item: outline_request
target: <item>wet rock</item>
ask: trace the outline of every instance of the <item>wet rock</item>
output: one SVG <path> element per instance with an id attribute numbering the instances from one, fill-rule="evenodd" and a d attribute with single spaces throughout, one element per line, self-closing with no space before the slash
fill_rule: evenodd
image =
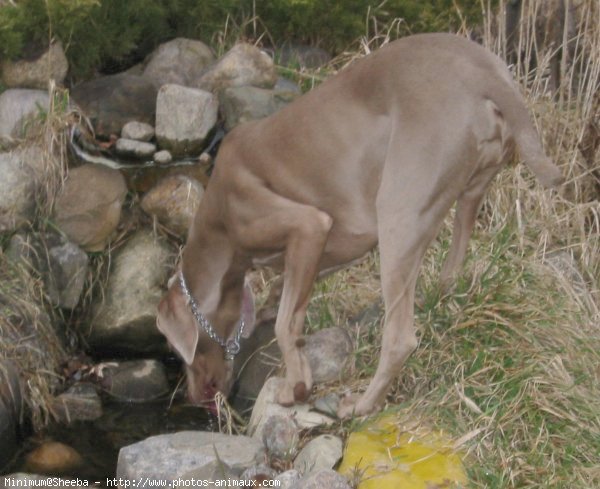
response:
<path id="1" fill-rule="evenodd" d="M 154 136 L 154 127 L 149 124 L 141 122 L 136 121 L 126 122 L 121 131 L 121 137 L 125 139 L 147 142 L 151 140 Z"/>
<path id="2" fill-rule="evenodd" d="M 245 436 L 236 436 L 210 432 L 184 431 L 178 433 L 151 437 L 141 442 L 122 448 L 119 454 L 116 477 L 126 478 L 132 480 L 141 477 L 162 480 L 173 480 L 201 469 L 209 464 L 220 461 L 228 465 L 234 471 L 242 471 L 263 461 L 265 456 L 264 449 L 259 441 Z"/>
<path id="3" fill-rule="evenodd" d="M 352 489 L 346 478 L 332 470 L 322 470 L 311 474 L 307 477 L 303 478 L 294 484 L 290 489 Z"/>
<path id="4" fill-rule="evenodd" d="M 136 121 L 154 125 L 157 90 L 152 81 L 143 77 L 125 74 L 117 74 L 98 78 L 81 84 L 71 89 L 71 97 L 82 110 L 90 119 L 97 136 L 107 138 L 111 135 L 119 135 L 127 122 Z"/>
<path id="5" fill-rule="evenodd" d="M 61 42 L 53 42 L 48 49 L 35 59 L 24 59 L 13 61 L 9 60 L 5 60 L 1 63 L 2 81 L 8 88 L 29 88 L 46 90 L 50 79 L 55 80 L 58 85 L 63 83 L 68 71 L 68 63 Z"/>
<path id="6" fill-rule="evenodd" d="M 278 475 L 275 479 L 281 485 L 277 486 L 281 489 L 289 489 L 297 482 L 301 479 L 301 475 L 298 471 L 294 469 L 290 469 Z"/>
<path id="7" fill-rule="evenodd" d="M 299 404 L 289 407 L 283 407 L 277 403 L 277 395 L 284 379 L 276 377 L 271 377 L 264 385 L 256 401 L 248 426 L 248 433 L 258 440 L 262 440 L 265 425 L 272 416 L 281 416 L 293 418 L 300 428 L 310 428 L 321 425 L 330 425 L 334 420 L 322 414 L 311 411 L 309 404 Z"/>
<path id="8" fill-rule="evenodd" d="M 28 122 L 40 114 L 41 111 L 47 111 L 49 107 L 49 97 L 47 92 L 39 90 L 27 89 L 9 89 L 0 94 L 0 138 L 23 138 L 26 132 L 26 126 Z"/>
<path id="9" fill-rule="evenodd" d="M 166 150 L 161 150 L 154 154 L 153 158 L 155 162 L 156 163 L 160 165 L 167 165 L 172 162 L 173 158 L 170 152 Z"/>
<path id="10" fill-rule="evenodd" d="M 229 87 L 238 87 L 248 85 L 264 88 L 272 88 L 277 80 L 277 73 L 271 57 L 256 47 L 245 43 L 241 43 L 236 45 L 213 65 L 207 71 L 200 79 L 198 85 L 202 89 L 210 91 L 219 91 Z"/>
<path id="11" fill-rule="evenodd" d="M 143 72 L 143 76 L 153 81 L 157 87 L 167 84 L 175 84 L 185 86 L 195 86 L 206 68 L 214 61 L 214 56 L 210 48 L 200 41 L 182 38 L 177 38 L 160 45 L 149 57 Z"/>
<path id="12" fill-rule="evenodd" d="M 156 309 L 163 292 L 162 287 L 166 283 L 174 257 L 171 249 L 164 240 L 155 237 L 152 233 L 143 230 L 137 232 L 126 244 L 113 255 L 111 269 L 103 297 L 98 299 L 93 305 L 93 318 L 88 339 L 89 344 L 98 350 L 114 352 L 133 353 L 141 353 L 163 351 L 165 347 L 164 338 L 156 327 Z"/>
<path id="13" fill-rule="evenodd" d="M 23 406 L 20 380 L 17 368 L 13 362 L 4 359 L 0 361 L 0 441 L 0 470 L 9 463 L 17 452 L 18 436 L 18 430 L 22 413 Z"/>
<path id="14" fill-rule="evenodd" d="M 160 147 L 169 150 L 173 156 L 179 157 L 200 152 L 209 133 L 216 123 L 218 110 L 218 102 L 216 97 L 207 91 L 170 84 L 162 86 L 158 93 L 156 104 L 156 137 Z"/>
<path id="15" fill-rule="evenodd" d="M 248 86 L 228 88 L 222 91 L 220 97 L 221 111 L 225 120 L 225 127 L 228 131 L 240 123 L 265 117 L 277 111 L 299 96 L 293 92 L 285 92 Z"/>
<path id="16" fill-rule="evenodd" d="M 64 186 L 55 203 L 54 214 L 54 220 L 56 224 L 71 240 L 87 251 L 101 251 L 107 245 L 118 225 L 121 214 L 121 210 L 127 191 L 124 178 L 118 171 L 99 165 L 87 164 L 70 170 Z"/>
<path id="17" fill-rule="evenodd" d="M 151 159 L 156 151 L 156 147 L 153 143 L 146 142 L 129 139 L 121 138 L 117 140 L 115 147 L 116 153 L 124 157 L 140 159 Z"/>
<path id="18" fill-rule="evenodd" d="M 197 208 L 202 198 L 204 190 L 201 184 L 195 179 L 182 175 L 175 175 L 162 180 L 145 195 L 141 202 L 142 209 L 147 213 L 156 217 L 158 221 L 181 237 L 185 237 L 192 222 Z"/>
<path id="19" fill-rule="evenodd" d="M 13 261 L 21 264 L 35 273 L 40 274 L 43 280 L 46 292 L 53 305 L 72 310 L 78 303 L 83 290 L 88 269 L 88 255 L 76 245 L 67 240 L 64 236 L 54 233 L 33 234 L 17 233 L 11 239 L 6 253 Z"/>
<path id="20" fill-rule="evenodd" d="M 337 327 L 333 327 L 324 329 L 306 337 L 306 345 L 304 350 L 309 362 L 312 372 L 314 382 L 326 382 L 340 380 L 345 367 L 350 360 L 353 350 L 353 346 L 352 341 L 348 333 L 345 329 Z"/>
<path id="21" fill-rule="evenodd" d="M 262 432 L 262 441 L 268 452 L 272 456 L 284 460 L 291 460 L 297 452 L 299 439 L 299 428 L 293 417 L 288 416 L 276 415 L 269 418 L 265 423 Z"/>
<path id="22" fill-rule="evenodd" d="M 169 392 L 169 386 L 163 364 L 155 360 L 137 360 L 133 361 L 118 362 L 114 364 L 108 364 L 103 371 L 103 375 L 101 383 L 108 394 L 112 397 L 122 402 L 145 402 L 157 399 Z"/>
<path id="23" fill-rule="evenodd" d="M 26 471 L 38 474 L 63 474 L 71 472 L 79 467 L 83 464 L 83 460 L 80 454 L 76 450 L 69 446 L 59 442 L 51 441 L 47 441 L 42 444 L 29 453 L 26 457 L 24 467 Z"/>
<path id="24" fill-rule="evenodd" d="M 97 419 L 102 416 L 102 403 L 94 386 L 88 383 L 83 383 L 72 386 L 66 391 L 53 399 L 50 404 L 51 409 L 58 419 L 58 421 L 67 424 L 78 421 L 89 421 Z"/>
<path id="25" fill-rule="evenodd" d="M 342 457 L 343 451 L 343 443 L 341 439 L 333 435 L 325 434 L 317 437 L 309 441 L 302 449 L 294 461 L 294 468 L 305 475 L 317 472 L 324 469 L 332 469 Z"/>

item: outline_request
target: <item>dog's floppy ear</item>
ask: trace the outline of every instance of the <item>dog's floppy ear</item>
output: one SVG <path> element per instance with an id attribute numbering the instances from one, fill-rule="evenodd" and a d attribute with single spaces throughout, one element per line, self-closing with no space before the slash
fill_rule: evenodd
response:
<path id="1" fill-rule="evenodd" d="M 244 285 L 241 310 L 241 315 L 245 325 L 243 333 L 243 338 L 249 338 L 253 333 L 256 322 L 256 316 L 254 296 L 251 288 L 247 280 Z"/>
<path id="2" fill-rule="evenodd" d="M 157 327 L 161 333 L 165 336 L 172 347 L 179 355 L 184 360 L 187 365 L 191 365 L 193 361 L 199 337 L 198 329 L 193 321 L 178 319 L 177 308 L 186 307 L 186 302 L 182 295 L 171 289 L 159 304 L 157 319 Z M 178 315 L 184 318 L 188 315 Z"/>

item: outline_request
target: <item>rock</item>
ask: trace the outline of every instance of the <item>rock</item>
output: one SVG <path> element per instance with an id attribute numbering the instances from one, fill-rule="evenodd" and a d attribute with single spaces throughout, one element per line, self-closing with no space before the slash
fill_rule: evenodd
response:
<path id="1" fill-rule="evenodd" d="M 206 481 L 207 484 L 213 483 L 217 481 L 235 481 L 239 480 L 239 471 L 235 471 L 228 465 L 221 460 L 216 459 L 199 468 L 193 469 L 181 475 L 178 479 L 185 480 Z"/>
<path id="2" fill-rule="evenodd" d="M 315 473 L 311 473 L 308 477 L 303 478 L 290 487 L 292 489 L 352 489 L 346 478 L 332 470 L 322 470 Z"/>
<path id="3" fill-rule="evenodd" d="M 348 333 L 345 329 L 337 327 L 333 327 L 324 329 L 306 337 L 306 345 L 304 350 L 310 365 L 314 382 L 326 382 L 340 380 L 344 369 L 351 357 L 353 350 L 353 343 Z"/>
<path id="4" fill-rule="evenodd" d="M 291 92 L 300 95 L 302 94 L 302 90 L 295 82 L 284 77 L 279 77 L 273 89 L 279 92 Z"/>
<path id="5" fill-rule="evenodd" d="M 324 50 L 318 47 L 286 44 L 281 49 L 279 55 L 279 64 L 286 66 L 292 65 L 298 66 L 301 68 L 315 69 L 323 66 L 330 62 L 332 58 L 330 54 Z"/>
<path id="6" fill-rule="evenodd" d="M 207 91 L 219 91 L 229 87 L 236 87 L 248 85 L 264 88 L 272 88 L 277 80 L 277 73 L 271 57 L 256 47 L 245 43 L 237 44 L 206 71 L 199 81 L 197 86 Z"/>
<path id="7" fill-rule="evenodd" d="M 99 165 L 87 164 L 70 170 L 64 186 L 55 203 L 54 218 L 56 225 L 74 242 L 87 251 L 93 252 L 103 250 L 110 240 L 120 221 L 121 210 L 127 191 L 124 178 L 118 171 Z"/>
<path id="8" fill-rule="evenodd" d="M 141 202 L 142 209 L 147 213 L 156 217 L 159 222 L 182 237 L 186 236 L 204 192 L 202 185 L 195 179 L 182 175 L 175 175 L 162 180 L 145 195 Z"/>
<path id="9" fill-rule="evenodd" d="M 298 471 L 294 469 L 290 469 L 278 475 L 275 479 L 279 484 L 279 489 L 289 489 L 297 482 L 301 479 L 301 475 Z"/>
<path id="10" fill-rule="evenodd" d="M 314 409 L 322 413 L 333 417 L 337 416 L 337 412 L 340 401 L 340 396 L 334 393 L 331 393 L 326 395 L 315 400 L 314 405 Z"/>
<path id="11" fill-rule="evenodd" d="M 64 82 L 68 69 L 68 62 L 62 46 L 60 42 L 53 42 L 48 49 L 40 56 L 33 60 L 24 59 L 15 61 L 5 60 L 1 63 L 2 81 L 8 88 L 29 88 L 46 90 L 50 79 L 54 79 L 59 86 Z"/>
<path id="12" fill-rule="evenodd" d="M 341 439 L 332 435 L 327 434 L 316 437 L 307 443 L 300 452 L 294 461 L 294 468 L 304 475 L 310 474 L 325 469 L 332 469 L 342 457 L 343 451 L 343 443 Z"/>
<path id="13" fill-rule="evenodd" d="M 38 90 L 28 89 L 9 89 L 0 94 L 0 138 L 21 138 L 25 136 L 27 123 L 40 114 L 40 111 L 49 111 L 49 97 L 47 92 Z"/>
<path id="14" fill-rule="evenodd" d="M 261 484 L 266 480 L 272 481 L 277 475 L 276 471 L 265 464 L 259 464 L 251 467 L 245 470 L 240 476 L 240 480 L 250 482 L 254 481 L 258 484 Z"/>
<path id="15" fill-rule="evenodd" d="M 50 475 L 63 474 L 73 471 L 83 464 L 83 460 L 80 454 L 76 450 L 69 446 L 59 442 L 52 441 L 48 441 L 43 443 L 25 456 L 25 462 L 24 466 L 26 471 L 41 474 L 46 474 Z"/>
<path id="16" fill-rule="evenodd" d="M 88 340 L 89 344 L 96 349 L 109 352 L 137 353 L 160 352 L 165 350 L 164 338 L 156 327 L 156 308 L 163 294 L 163 287 L 167 280 L 172 267 L 174 255 L 166 243 L 149 232 L 143 230 L 137 232 L 126 244 L 113 255 L 111 268 L 103 298 L 93 303 L 93 317 Z"/>
<path id="17" fill-rule="evenodd" d="M 71 89 L 71 97 L 91 121 L 97 136 L 107 138 L 112 135 L 119 135 L 127 122 L 136 121 L 154 125 L 157 90 L 151 80 L 138 76 L 123 74 L 118 74 L 98 78 L 81 84 Z"/>
<path id="18" fill-rule="evenodd" d="M 280 405 L 276 401 L 280 386 L 284 379 L 276 377 L 273 377 L 267 380 L 256 401 L 248 426 L 248 433 L 255 438 L 259 440 L 263 440 L 263 433 L 265 425 L 270 418 L 274 416 L 282 416 L 294 419 L 300 428 L 310 428 L 321 425 L 328 425 L 333 423 L 333 419 L 319 413 L 310 411 L 310 406 L 307 404 L 300 404 L 289 407 L 284 407 Z"/>
<path id="19" fill-rule="evenodd" d="M 52 399 L 50 403 L 50 409 L 58 419 L 58 421 L 67 424 L 78 421 L 91 421 L 97 419 L 102 416 L 102 404 L 94 386 L 88 383 L 72 385 L 67 391 Z"/>
<path id="20" fill-rule="evenodd" d="M 151 140 L 154 136 L 154 127 L 149 124 L 141 122 L 136 121 L 126 122 L 121 131 L 121 137 L 125 139 L 129 139 L 139 141 L 147 142 Z"/>
<path id="21" fill-rule="evenodd" d="M 153 81 L 157 87 L 167 84 L 175 84 L 185 86 L 195 86 L 204 70 L 214 61 L 214 56 L 210 48 L 200 41 L 182 38 L 177 38 L 160 45 L 148 58 L 143 72 L 143 76 Z"/>
<path id="22" fill-rule="evenodd" d="M 275 415 L 269 418 L 265 423 L 262 432 L 262 441 L 269 454 L 274 457 L 284 460 L 291 460 L 297 452 L 299 439 L 299 431 L 298 426 L 293 418 L 288 416 Z"/>
<path id="23" fill-rule="evenodd" d="M 200 469 L 218 460 L 228 465 L 234 471 L 242 471 L 263 461 L 265 456 L 264 449 L 259 441 L 245 436 L 235 436 L 209 432 L 184 431 L 172 434 L 154 436 L 135 444 L 122 448 L 119 454 L 116 476 L 132 480 L 141 477 L 159 480 L 173 480 Z"/>
<path id="24" fill-rule="evenodd" d="M 112 397 L 122 402 L 147 402 L 158 398 L 169 392 L 169 386 L 163 364 L 155 360 L 136 360 L 132 361 L 118 362 L 114 364 L 109 364 L 103 370 L 103 376 L 101 380 L 102 385 L 108 394 Z"/>
<path id="25" fill-rule="evenodd" d="M 178 85 L 168 84 L 162 86 L 158 93 L 156 104 L 156 137 L 160 147 L 168 150 L 176 157 L 192 154 L 199 153 L 209 133 L 216 123 L 218 110 L 218 102 L 216 97 L 210 93 L 199 89 L 183 87 Z"/>
<path id="26" fill-rule="evenodd" d="M 0 232 L 11 231 L 20 227 L 33 219 L 35 210 L 35 195 L 37 186 L 35 182 L 34 173 L 33 169 L 28 165 L 22 161 L 21 155 L 16 152 L 11 153 L 0 153 L 0 195 Z"/>
<path id="27" fill-rule="evenodd" d="M 0 359 L 0 441 L 0 470 L 10 462 L 18 451 L 18 437 L 20 420 L 22 415 L 23 404 L 20 379 L 16 365 L 12 361 L 4 359 Z"/>
<path id="28" fill-rule="evenodd" d="M 293 92 L 284 92 L 248 86 L 227 88 L 221 92 L 220 99 L 221 111 L 225 120 L 225 127 L 227 132 L 240 123 L 265 117 L 277 111 L 299 96 Z"/>
<path id="29" fill-rule="evenodd" d="M 21 264 L 33 272 L 41 274 L 46 292 L 53 305 L 68 309 L 75 308 L 83 291 L 88 269 L 88 255 L 76 245 L 67 240 L 64 236 L 54 233 L 33 234 L 17 233 L 11 239 L 6 253 L 13 261 Z"/>
<path id="30" fill-rule="evenodd" d="M 121 138 L 117 140 L 115 148 L 116 153 L 122 156 L 139 159 L 151 159 L 156 151 L 156 147 L 153 143 L 146 142 L 129 139 Z"/>
<path id="31" fill-rule="evenodd" d="M 153 158 L 155 162 L 156 163 L 160 165 L 166 165 L 172 162 L 173 158 L 170 152 L 166 150 L 161 150 L 154 154 Z"/>
<path id="32" fill-rule="evenodd" d="M 236 357 L 234 363 L 234 376 L 236 380 L 234 388 L 235 396 L 232 403 L 237 410 L 242 411 L 253 405 L 267 379 L 273 375 L 280 367 L 281 361 L 281 354 L 275 338 L 274 327 L 274 321 L 259 323 L 250 337 L 242 340 L 240 353 Z"/>

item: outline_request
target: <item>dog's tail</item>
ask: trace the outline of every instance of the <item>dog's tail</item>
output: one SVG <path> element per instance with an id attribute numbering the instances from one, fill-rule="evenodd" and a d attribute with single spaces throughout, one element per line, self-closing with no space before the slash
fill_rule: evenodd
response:
<path id="1" fill-rule="evenodd" d="M 502 83 L 497 83 L 494 92 L 489 94 L 489 98 L 494 101 L 507 121 L 521 158 L 528 167 L 545 187 L 552 188 L 559 186 L 564 182 L 564 178 L 558 167 L 544 153 L 537 131 L 532 123 L 523 98 L 514 84 Z"/>

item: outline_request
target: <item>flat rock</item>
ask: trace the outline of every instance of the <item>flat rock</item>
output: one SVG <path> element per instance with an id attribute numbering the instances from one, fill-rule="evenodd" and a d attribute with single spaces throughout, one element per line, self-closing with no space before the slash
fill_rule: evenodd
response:
<path id="1" fill-rule="evenodd" d="M 166 375 L 165 369 L 162 363 L 155 360 L 132 360 L 108 365 L 103 371 L 102 384 L 106 392 L 115 399 L 122 402 L 145 402 L 154 400 L 166 394 L 169 390 L 169 386 Z"/>
<path id="2" fill-rule="evenodd" d="M 332 469 L 342 457 L 343 453 L 343 443 L 341 439 L 333 435 L 325 434 L 317 437 L 309 441 L 298 454 L 294 461 L 294 468 L 302 474 L 307 475 L 325 469 Z"/>
<path id="3" fill-rule="evenodd" d="M 332 327 L 321 330 L 306 337 L 306 345 L 304 351 L 307 357 L 312 371 L 313 381 L 319 383 L 340 380 L 342 376 L 344 369 L 351 359 L 353 348 L 353 344 L 349 334 L 345 329 L 337 327 Z"/>
<path id="4" fill-rule="evenodd" d="M 157 87 L 167 84 L 174 84 L 191 87 L 196 86 L 203 72 L 214 60 L 214 56 L 210 48 L 205 44 L 197 40 L 181 38 L 177 38 L 159 45 L 156 49 L 148 58 L 143 72 L 143 76 L 153 81 Z"/>
<path id="5" fill-rule="evenodd" d="M 154 128 L 152 125 L 146 123 L 135 121 L 131 121 L 126 123 L 123 127 L 121 131 L 121 137 L 125 139 L 129 139 L 139 141 L 148 142 L 153 138 L 155 133 Z"/>
<path id="6" fill-rule="evenodd" d="M 47 90 L 49 80 L 53 80 L 60 85 L 64 82 L 69 66 L 61 43 L 58 41 L 52 43 L 48 49 L 35 59 L 29 60 L 23 59 L 14 61 L 10 60 L 5 60 L 1 63 L 0 70 L 2 73 L 2 81 L 8 88 L 29 88 Z"/>
<path id="7" fill-rule="evenodd" d="M 156 101 L 156 138 L 161 149 L 168 149 L 172 155 L 177 157 L 200 152 L 209 133 L 216 123 L 218 112 L 218 99 L 212 94 L 203 90 L 171 84 L 161 86 Z"/>
<path id="8" fill-rule="evenodd" d="M 299 96 L 298 94 L 290 91 L 280 91 L 249 86 L 231 87 L 222 91 L 219 98 L 221 110 L 225 121 L 225 127 L 228 131 L 237 125 L 249 121 L 266 117 L 276 112 Z"/>
<path id="9" fill-rule="evenodd" d="M 119 223 L 121 214 L 121 210 L 127 191 L 125 180 L 119 171 L 99 165 L 87 164 L 70 170 L 64 186 L 55 203 L 54 214 L 54 220 L 56 224 L 71 240 L 87 251 L 101 251 L 108 243 Z"/>
<path id="10" fill-rule="evenodd" d="M 116 153 L 122 156 L 137 159 L 151 159 L 156 151 L 156 145 L 152 143 L 140 141 L 132 139 L 119 138 L 116 143 L 115 148 Z"/>
<path id="11" fill-rule="evenodd" d="M 174 175 L 163 179 L 142 198 L 141 207 L 147 213 L 157 218 L 159 222 L 180 236 L 185 237 L 192 222 L 197 208 L 204 193 L 203 187 L 196 179 L 183 175 Z"/>
<path id="12" fill-rule="evenodd" d="M 290 407 L 286 407 L 279 405 L 276 401 L 280 386 L 284 379 L 276 377 L 272 377 L 266 381 L 256 401 L 248 426 L 248 433 L 255 438 L 259 440 L 263 439 L 264 428 L 268 420 L 274 416 L 281 416 L 293 418 L 300 428 L 310 428 L 322 425 L 328 425 L 333 423 L 333 419 L 319 413 L 311 411 L 310 404 L 297 404 Z"/>
<path id="13" fill-rule="evenodd" d="M 154 125 L 157 89 L 152 81 L 140 76 L 124 74 L 117 74 L 98 78 L 78 85 L 71 90 L 71 97 L 84 113 L 90 118 L 96 135 L 102 137 L 121 134 L 122 128 L 127 122 L 136 121 Z"/>
<path id="14" fill-rule="evenodd" d="M 5 138 L 9 139 L 14 138 L 21 138 L 25 136 L 27 122 L 39 115 L 41 111 L 47 111 L 49 107 L 49 97 L 46 91 L 30 89 L 9 89 L 0 94 L 0 139 Z"/>
<path id="15" fill-rule="evenodd" d="M 112 264 L 103 298 L 99 298 L 92 306 L 92 323 L 90 328 L 84 326 L 83 331 L 89 330 L 88 343 L 98 350 L 114 352 L 133 353 L 162 352 L 165 348 L 164 338 L 156 327 L 156 308 L 163 294 L 163 287 L 167 280 L 174 260 L 174 253 L 165 241 L 155 236 L 151 232 L 140 230 L 112 256 Z"/>
<path id="16" fill-rule="evenodd" d="M 264 449 L 259 441 L 245 436 L 235 436 L 218 433 L 194 431 L 184 431 L 172 434 L 154 436 L 135 444 L 122 448 L 119 454 L 116 476 L 133 480 L 141 477 L 162 480 L 173 480 L 198 470 L 218 460 L 222 461 L 234 471 L 242 471 L 263 461 L 265 456 Z"/>
<path id="17" fill-rule="evenodd" d="M 198 87 L 210 91 L 219 91 L 229 87 L 238 87 L 248 85 L 264 88 L 272 88 L 277 80 L 277 74 L 273 61 L 269 55 L 252 45 L 244 43 L 240 43 L 235 46 L 207 70 L 198 83 Z"/>

